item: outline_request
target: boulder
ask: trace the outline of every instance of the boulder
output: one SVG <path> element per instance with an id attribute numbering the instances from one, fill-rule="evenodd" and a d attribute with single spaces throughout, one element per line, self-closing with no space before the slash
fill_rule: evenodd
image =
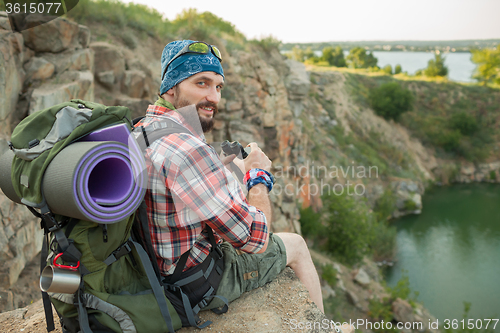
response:
<path id="1" fill-rule="evenodd" d="M 0 30 L 0 121 L 3 125 L 1 127 L 0 133 L 10 134 L 10 126 L 13 113 L 16 112 L 16 107 L 23 84 L 25 73 L 22 67 L 23 53 L 23 38 L 21 34 L 4 30 Z"/>
<path id="2" fill-rule="evenodd" d="M 370 281 L 370 278 L 363 268 L 360 268 L 354 277 L 354 281 L 363 286 L 365 286 L 369 285 Z"/>
<path id="3" fill-rule="evenodd" d="M 54 65 L 43 58 L 39 57 L 33 57 L 23 66 L 26 71 L 26 80 L 44 80 L 50 78 L 54 73 L 55 69 Z"/>
<path id="4" fill-rule="evenodd" d="M 326 300 L 331 297 L 336 297 L 336 293 L 335 290 L 333 290 L 331 286 L 327 284 L 325 284 L 321 286 L 321 289 L 323 300 Z"/>
<path id="5" fill-rule="evenodd" d="M 96 80 L 100 83 L 105 87 L 111 90 L 113 87 L 116 80 L 115 81 L 115 76 L 113 71 L 111 70 L 107 70 L 109 71 L 105 71 L 95 74 Z"/>
<path id="6" fill-rule="evenodd" d="M 17 280 L 21 272 L 27 263 L 31 261 L 39 252 L 41 248 L 43 237 L 43 232 L 40 228 L 38 219 L 34 217 L 28 209 L 22 205 L 15 204 L 2 193 L 0 191 L 0 215 L 2 227 L 0 229 L 0 261 L 2 264 L 0 267 L 0 288 L 6 289 L 12 286 Z"/>
<path id="7" fill-rule="evenodd" d="M 79 25 L 79 29 L 77 37 L 78 41 L 82 48 L 88 48 L 90 44 L 90 41 L 91 33 L 89 28 L 83 25 Z"/>
<path id="8" fill-rule="evenodd" d="M 93 69 L 94 65 L 94 51 L 89 48 L 85 48 L 87 49 L 69 50 L 59 53 L 42 53 L 39 55 L 54 65 L 55 71 L 56 74 L 60 74 L 68 70 L 84 71 L 88 71 Z"/>
<path id="9" fill-rule="evenodd" d="M 213 323 L 204 330 L 218 332 L 251 332 L 259 333 L 286 332 L 298 328 L 299 323 L 305 327 L 314 328 L 314 332 L 332 332 L 333 330 L 330 326 L 326 327 L 321 323 L 330 323 L 330 319 L 323 314 L 310 299 L 309 294 L 290 268 L 286 268 L 273 282 L 267 284 L 260 288 L 244 293 L 241 297 L 230 303 L 228 312 L 222 315 L 217 315 L 211 311 L 201 311 L 200 316 L 202 322 L 209 320 Z M 42 300 L 23 308 L 0 314 L 0 327 L 8 327 L 13 332 L 46 333 L 46 328 Z M 178 331 L 179 333 L 194 332 L 200 332 L 199 328 L 187 327 Z M 56 328 L 55 333 L 62 333 L 58 320 L 55 320 Z"/>
<path id="10" fill-rule="evenodd" d="M 108 43 L 104 42 L 96 42 L 89 45 L 94 51 L 94 74 L 98 75 L 98 74 L 103 72 L 112 71 L 114 76 L 113 85 L 121 82 L 123 76 L 125 71 L 125 59 L 123 54 L 121 50 L 117 47 Z"/>
<path id="11" fill-rule="evenodd" d="M 287 89 L 288 93 L 288 98 L 291 100 L 302 100 L 309 95 L 308 94 L 310 87 L 311 83 L 309 75 L 303 63 L 293 60 L 289 59 L 285 61 L 290 69 L 289 75 L 285 78 L 285 85 Z"/>
<path id="12" fill-rule="evenodd" d="M 397 218 L 398 217 L 408 214 L 420 214 L 422 207 L 422 201 L 421 196 L 423 193 L 423 188 L 421 185 L 414 182 L 410 180 L 400 180 L 391 182 L 391 186 L 394 191 L 396 198 L 396 206 L 398 210 L 393 213 L 393 217 Z"/>
<path id="13" fill-rule="evenodd" d="M 357 307 L 359 306 L 359 299 L 357 295 L 352 291 L 350 290 L 346 290 L 345 292 L 348 302 Z"/>
<path id="14" fill-rule="evenodd" d="M 121 92 L 133 98 L 140 98 L 144 97 L 145 89 L 146 74 L 142 71 L 138 70 L 126 70 L 124 74 L 124 79 L 123 77 Z"/>
<path id="15" fill-rule="evenodd" d="M 24 39 L 25 45 L 37 52 L 50 52 L 57 53 L 66 50 L 72 43 L 75 38 L 77 38 L 79 31 L 79 25 L 64 18 L 57 18 L 47 22 L 48 18 L 41 15 L 28 15 L 25 20 L 26 26 L 26 30 L 22 31 Z"/>
<path id="16" fill-rule="evenodd" d="M 38 88 L 34 89 L 30 99 L 29 115 L 33 113 L 74 98 L 77 98 L 85 100 L 94 100 L 94 82 L 92 73 L 89 71 L 68 71 L 54 80 L 48 81 Z"/>
<path id="17" fill-rule="evenodd" d="M 399 322 L 414 322 L 413 309 L 409 303 L 405 300 L 400 299 L 402 298 L 397 298 L 392 304 L 393 318 Z"/>
<path id="18" fill-rule="evenodd" d="M 149 100 L 137 98 L 133 98 L 125 96 L 121 96 L 116 99 L 116 101 L 114 104 L 128 107 L 132 112 L 132 119 L 136 118 L 137 117 L 144 116 L 149 105 L 154 103 Z"/>
<path id="19" fill-rule="evenodd" d="M 235 140 L 240 142 L 244 146 L 251 142 L 257 142 L 260 147 L 265 147 L 264 141 L 261 137 L 261 132 L 258 127 L 244 120 L 234 120 L 230 122 L 229 129 L 230 134 L 231 132 L 231 137 L 233 141 Z"/>
<path id="20" fill-rule="evenodd" d="M 6 17 L 0 16 L 0 29 L 12 31 L 11 27 L 10 22 L 8 18 L 9 17 Z"/>

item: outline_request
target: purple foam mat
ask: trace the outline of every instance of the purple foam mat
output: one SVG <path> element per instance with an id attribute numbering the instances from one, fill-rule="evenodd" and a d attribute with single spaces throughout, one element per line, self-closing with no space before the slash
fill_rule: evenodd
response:
<path id="1" fill-rule="evenodd" d="M 137 172 L 141 177 L 136 176 L 134 170 L 142 167 L 143 157 L 132 152 L 125 143 L 113 141 L 84 141 L 74 143 L 63 149 L 52 161 L 46 171 L 42 185 L 45 197 L 49 206 L 54 213 L 101 223 L 114 223 L 124 219 L 135 211 L 143 200 L 145 194 L 146 180 L 145 173 Z M 115 137 L 112 130 L 108 130 L 106 134 Z M 128 140 L 128 134 L 122 138 Z M 118 126 L 116 131 L 122 131 Z"/>
<path id="2" fill-rule="evenodd" d="M 143 155 L 132 132 L 130 132 L 129 127 L 125 124 L 119 124 L 100 129 L 90 133 L 78 141 L 83 142 L 110 141 L 116 141 L 127 145 L 128 150 L 131 157 L 134 174 L 134 178 L 143 178 L 146 167 Z M 139 186 L 145 186 L 148 184 L 137 181 Z"/>
<path id="3" fill-rule="evenodd" d="M 126 124 L 120 124 L 102 128 L 90 133 L 79 140 L 81 142 L 86 142 L 107 141 L 113 141 L 120 142 L 126 145 L 128 144 L 128 137 L 130 132 Z"/>

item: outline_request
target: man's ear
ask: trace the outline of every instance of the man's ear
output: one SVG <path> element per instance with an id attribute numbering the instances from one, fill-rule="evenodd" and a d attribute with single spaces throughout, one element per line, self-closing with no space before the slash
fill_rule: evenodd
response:
<path id="1" fill-rule="evenodd" d="M 168 90 L 165 94 L 169 94 L 168 95 L 173 97 L 174 95 L 174 88 L 172 88 Z"/>

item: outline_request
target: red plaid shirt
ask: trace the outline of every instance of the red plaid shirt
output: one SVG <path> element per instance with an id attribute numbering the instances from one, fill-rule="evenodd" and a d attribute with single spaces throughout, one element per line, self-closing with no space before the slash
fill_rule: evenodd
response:
<path id="1" fill-rule="evenodd" d="M 203 230 L 206 224 L 213 228 L 217 242 L 225 240 L 236 248 L 248 253 L 255 253 L 262 249 L 267 237 L 268 230 L 264 213 L 248 203 L 239 184 L 224 166 L 215 150 L 207 144 L 203 135 L 196 132 L 179 113 L 158 105 L 150 105 L 144 119 L 135 126 L 147 126 L 166 117 L 175 121 L 185 127 L 193 134 L 176 133 L 165 136 L 151 144 L 145 154 L 149 180 L 146 199 L 150 233 L 160 269 L 163 275 L 172 274 L 175 269 L 176 262 L 183 253 L 191 249 L 186 268 L 200 264 L 207 256 L 211 247 L 208 236 Z"/>

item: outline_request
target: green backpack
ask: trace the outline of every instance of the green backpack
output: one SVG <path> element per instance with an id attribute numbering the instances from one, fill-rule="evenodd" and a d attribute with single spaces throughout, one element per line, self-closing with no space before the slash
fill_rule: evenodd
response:
<path id="1" fill-rule="evenodd" d="M 85 142 L 90 133 L 105 132 L 115 126 L 126 129 L 126 134 L 134 130 L 128 107 L 108 106 L 75 99 L 32 114 L 23 120 L 14 130 L 9 145 L 11 149 L 0 161 L 0 187 L 11 200 L 26 205 L 32 213 L 41 218 L 41 225 L 45 232 L 44 243 L 42 250 L 41 287 L 49 292 L 42 292 L 48 331 L 54 330 L 51 302 L 58 313 L 64 332 L 173 332 L 183 326 L 206 327 L 210 322 L 200 325 L 197 313 L 214 295 L 222 274 L 223 257 L 218 246 L 213 240 L 213 251 L 204 265 L 190 279 L 185 279 L 181 263 L 175 275 L 183 279 L 167 285 L 163 283 L 152 249 L 145 211 L 144 192 L 133 187 L 145 174 L 131 172 L 123 161 L 123 155 L 132 151 L 124 152 L 124 143 L 104 142 Z M 160 132 L 145 128 L 138 129 L 142 135 L 137 140 L 136 149 L 142 150 L 161 136 L 186 131 L 181 125 L 167 124 Z M 194 302 L 182 289 L 194 280 L 208 289 L 201 302 Z M 118 190 L 130 194 L 123 198 L 105 190 L 107 186 L 93 186 L 112 178 L 114 174 L 123 174 L 127 177 L 111 179 L 118 183 Z M 83 186 L 76 181 L 82 177 L 89 181 L 89 186 Z M 102 152 L 104 148 L 108 151 L 115 149 L 115 155 L 106 155 Z M 49 190 L 46 182 L 52 182 L 55 189 Z M 190 251 L 181 257 L 184 264 Z M 227 312 L 227 305 L 216 313 Z M 139 163 L 130 156 L 130 164 Z M 113 200 L 119 202 L 115 208 L 112 204 Z M 10 180 L 6 174 L 10 169 Z"/>

